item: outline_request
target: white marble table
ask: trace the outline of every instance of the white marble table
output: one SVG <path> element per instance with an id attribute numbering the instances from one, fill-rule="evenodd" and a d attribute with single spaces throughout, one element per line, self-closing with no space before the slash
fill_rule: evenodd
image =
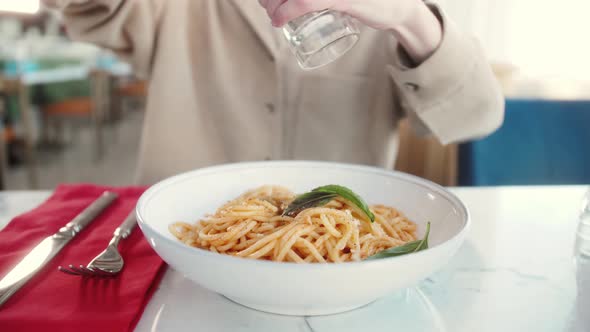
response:
<path id="1" fill-rule="evenodd" d="M 467 205 L 473 217 L 473 226 L 466 242 L 449 265 L 414 288 L 400 294 L 394 294 L 369 306 L 345 314 L 322 317 L 288 317 L 271 315 L 244 308 L 193 284 L 174 271 L 168 271 L 137 326 L 137 331 L 357 331 L 442 331 L 461 332 L 484 331 L 525 331 L 546 332 L 553 331 L 590 332 L 590 264 L 585 264 L 575 271 L 572 256 L 577 220 L 577 213 L 585 187 L 575 186 L 547 187 L 456 188 L 452 189 Z M 15 215 L 32 208 L 48 196 L 49 192 L 0 192 L 0 229 Z"/>

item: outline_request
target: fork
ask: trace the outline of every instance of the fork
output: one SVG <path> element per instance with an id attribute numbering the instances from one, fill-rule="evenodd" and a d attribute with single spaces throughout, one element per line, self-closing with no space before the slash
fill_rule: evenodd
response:
<path id="1" fill-rule="evenodd" d="M 133 210 L 126 218 L 124 222 L 114 231 L 113 236 L 106 249 L 88 263 L 87 266 L 81 265 L 77 267 L 71 264 L 66 268 L 59 265 L 58 270 L 67 274 L 88 277 L 114 277 L 124 268 L 124 261 L 117 248 L 120 240 L 128 237 L 136 225 L 136 220 L 135 213 Z"/>

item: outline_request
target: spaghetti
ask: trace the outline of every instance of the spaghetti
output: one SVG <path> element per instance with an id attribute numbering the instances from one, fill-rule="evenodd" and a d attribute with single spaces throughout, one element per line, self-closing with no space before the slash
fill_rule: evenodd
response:
<path id="1" fill-rule="evenodd" d="M 311 208 L 304 210 L 294 217 L 280 216 L 284 210 L 296 196 L 289 190 L 278 186 L 264 186 L 247 192 L 222 206 L 213 214 L 194 224 L 179 222 L 169 225 L 170 232 L 181 241 L 187 245 L 224 254 L 247 258 L 299 263 L 360 261 L 378 252 L 416 240 L 416 225 L 394 208 L 382 205 L 371 206 L 371 210 L 375 215 L 375 222 L 371 223 L 364 214 L 353 205 L 338 197 L 322 207 Z"/>

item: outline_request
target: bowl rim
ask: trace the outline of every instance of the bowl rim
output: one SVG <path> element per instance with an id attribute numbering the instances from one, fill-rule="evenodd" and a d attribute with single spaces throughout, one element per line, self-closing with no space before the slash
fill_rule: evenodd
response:
<path id="1" fill-rule="evenodd" d="M 471 222 L 471 216 L 468 209 L 457 196 L 440 185 L 433 182 L 407 173 L 370 166 L 334 162 L 312 161 L 289 161 L 278 160 L 274 161 L 258 161 L 230 163 L 205 167 L 171 176 L 156 183 L 148 188 L 140 197 L 136 205 L 135 211 L 139 227 L 147 238 L 146 230 L 155 237 L 184 252 L 217 259 L 221 262 L 244 265 L 279 268 L 293 268 L 310 270 L 325 269 L 344 269 L 362 267 L 376 267 L 380 265 L 386 265 L 416 257 L 427 255 L 432 249 L 447 246 L 464 236 L 470 228 Z M 376 174 L 401 179 L 422 187 L 433 190 L 446 199 L 457 208 L 460 214 L 464 216 L 464 222 L 461 229 L 447 240 L 425 250 L 405 255 L 372 260 L 367 260 L 342 263 L 320 264 L 302 264 L 291 262 L 278 262 L 254 259 L 249 259 L 221 254 L 186 245 L 179 241 L 171 239 L 163 235 L 147 222 L 141 212 L 157 192 L 176 183 L 185 181 L 191 178 L 221 171 L 229 171 L 246 168 L 289 167 L 304 167 L 330 168 Z"/>

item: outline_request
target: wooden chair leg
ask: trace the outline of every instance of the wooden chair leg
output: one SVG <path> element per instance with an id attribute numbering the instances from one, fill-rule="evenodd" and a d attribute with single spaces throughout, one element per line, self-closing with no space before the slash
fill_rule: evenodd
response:
<path id="1" fill-rule="evenodd" d="M 7 167 L 7 151 L 5 137 L 5 129 L 4 125 L 0 122 L 0 191 L 6 189 L 5 179 Z"/>
<path id="2" fill-rule="evenodd" d="M 6 128 L 4 124 L 4 120 L 6 112 L 6 108 L 5 97 L 3 94 L 0 99 L 0 191 L 6 189 L 6 185 L 5 178 L 7 171 L 8 158 L 7 157 L 7 143 L 6 138 L 7 140 Z"/>
<path id="3" fill-rule="evenodd" d="M 65 134 L 65 130 L 64 119 L 58 118 L 60 119 L 56 119 L 55 126 L 55 142 L 60 146 L 67 144 L 66 136 Z"/>
<path id="4" fill-rule="evenodd" d="M 98 71 L 91 74 L 92 84 L 92 96 L 93 102 L 92 117 L 95 134 L 95 158 L 97 162 L 102 159 L 104 152 L 104 139 L 103 134 L 105 118 L 105 113 L 106 91 L 108 83 L 108 77 L 106 73 Z"/>
<path id="5" fill-rule="evenodd" d="M 25 155 L 27 167 L 27 171 L 29 180 L 29 187 L 32 189 L 38 189 L 39 185 L 38 178 L 38 165 L 34 142 L 33 139 L 33 132 L 32 113 L 30 105 L 28 86 L 21 82 L 19 88 L 19 107 L 23 124 L 25 147 Z"/>
<path id="6" fill-rule="evenodd" d="M 40 139 L 42 145 L 49 145 L 51 140 L 50 137 L 50 129 L 49 116 L 44 112 L 42 112 L 42 118 Z"/>

